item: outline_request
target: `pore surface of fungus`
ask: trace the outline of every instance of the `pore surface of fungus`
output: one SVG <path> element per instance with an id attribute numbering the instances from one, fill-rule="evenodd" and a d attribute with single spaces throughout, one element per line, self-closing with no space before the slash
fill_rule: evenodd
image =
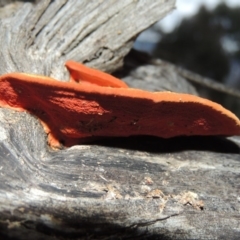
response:
<path id="1" fill-rule="evenodd" d="M 11 108 L 22 111 L 25 110 L 38 117 L 43 125 L 45 130 L 48 134 L 48 143 L 53 147 L 58 147 L 62 144 L 66 146 L 70 146 L 81 143 L 100 137 L 126 136 L 139 135 L 149 135 L 167 138 L 176 136 L 205 135 L 221 135 L 225 136 L 234 135 L 240 135 L 240 121 L 235 115 L 218 104 L 213 102 L 193 95 L 168 92 L 149 92 L 138 89 L 128 88 L 126 84 L 115 78 L 105 73 L 85 67 L 82 75 L 82 68 L 77 68 L 78 64 L 73 62 L 67 62 L 66 66 L 69 70 L 72 82 L 61 82 L 51 78 L 43 76 L 20 73 L 11 73 L 0 76 L 0 106 Z"/>

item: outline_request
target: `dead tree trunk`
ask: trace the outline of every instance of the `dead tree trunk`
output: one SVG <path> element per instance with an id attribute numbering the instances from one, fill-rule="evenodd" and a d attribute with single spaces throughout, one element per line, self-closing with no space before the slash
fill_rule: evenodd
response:
<path id="1" fill-rule="evenodd" d="M 45 134 L 38 120 L 29 114 L 1 108 L 0 113 L 0 238 L 5 239 L 131 239 L 240 239 L 240 192 L 239 188 L 240 162 L 240 138 L 234 137 L 228 139 L 213 137 L 183 137 L 166 140 L 149 137 L 117 138 L 101 141 L 94 144 L 77 146 L 53 152 L 47 145 Z M 122 66 L 124 58 L 130 50 L 136 35 L 164 16 L 174 7 L 175 1 L 113 0 L 98 1 L 80 0 L 43 0 L 35 2 L 15 2 L 2 6 L 1 12 L 0 51 L 0 74 L 17 71 L 47 75 L 66 81 L 68 77 L 63 64 L 69 58 L 100 69 L 104 71 L 113 72 Z M 196 94 L 195 90 L 169 66 L 162 61 L 149 62 L 132 53 L 125 60 L 125 79 L 131 86 L 154 90 L 171 90 Z"/>

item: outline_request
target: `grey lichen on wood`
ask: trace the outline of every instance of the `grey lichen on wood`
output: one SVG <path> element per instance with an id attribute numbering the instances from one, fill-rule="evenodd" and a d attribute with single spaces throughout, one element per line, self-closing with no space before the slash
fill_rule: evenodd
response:
<path id="1" fill-rule="evenodd" d="M 148 137 L 143 137 L 106 139 L 90 145 L 75 146 L 59 151 L 55 151 L 49 148 L 46 141 L 47 137 L 38 119 L 25 112 L 20 113 L 7 109 L 1 109 L 0 114 L 0 238 L 35 239 L 111 239 L 132 237 L 134 239 L 214 239 L 219 238 L 236 239 L 240 237 L 239 220 L 239 211 L 240 205 L 238 183 L 240 160 L 240 137 L 233 137 L 228 139 L 208 137 L 178 138 L 166 140 Z M 173 8 L 175 1 L 60 1 L 40 1 L 33 5 L 29 2 L 20 4 L 19 12 L 11 18 L 3 19 L 1 23 L 0 46 L 0 73 L 21 71 L 49 75 L 67 81 L 63 66 L 64 61 L 69 58 L 84 62 L 103 70 L 114 71 L 118 68 L 128 51 L 136 34 L 156 21 Z M 197 93 L 185 80 L 177 86 L 174 82 L 168 86 L 163 82 L 175 79 L 182 81 L 176 72 L 171 72 L 167 64 L 145 64 L 134 67 L 126 78 L 131 86 L 152 90 L 161 90 L 165 87 L 175 91 Z M 144 82 L 142 78 L 143 73 L 148 81 Z"/>

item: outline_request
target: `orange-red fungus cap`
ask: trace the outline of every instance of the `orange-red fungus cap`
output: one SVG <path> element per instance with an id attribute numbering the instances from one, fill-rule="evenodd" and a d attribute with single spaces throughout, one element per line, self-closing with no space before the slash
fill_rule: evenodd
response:
<path id="1" fill-rule="evenodd" d="M 91 80 L 95 84 L 77 84 L 73 82 L 61 82 L 54 79 L 42 76 L 19 73 L 13 73 L 0 76 L 0 107 L 9 107 L 18 110 L 25 110 L 33 114 L 39 118 L 44 126 L 45 131 L 49 134 L 48 142 L 53 147 L 60 147 L 60 142 L 67 146 L 82 143 L 87 140 L 95 139 L 95 137 L 116 136 L 149 135 L 167 138 L 184 135 L 188 136 L 193 135 L 240 135 L 240 121 L 235 115 L 218 104 L 208 100 L 192 95 L 167 92 L 157 92 L 153 93 L 137 89 L 119 87 L 121 84 L 116 87 L 105 87 L 105 78 L 100 80 L 102 86 L 98 86 L 97 79 Z M 68 69 L 73 69 L 72 65 L 68 63 Z M 88 71 L 88 79 L 84 81 L 88 82 L 90 74 Z M 106 75 L 105 72 L 101 77 Z"/>
<path id="2" fill-rule="evenodd" d="M 82 64 L 72 61 L 68 61 L 64 64 L 68 70 L 70 74 L 70 80 L 71 82 L 84 83 L 89 83 L 100 86 L 124 88 L 128 88 L 127 84 L 117 78 L 114 77 L 106 73 L 99 71 L 100 70 L 90 68 Z"/>

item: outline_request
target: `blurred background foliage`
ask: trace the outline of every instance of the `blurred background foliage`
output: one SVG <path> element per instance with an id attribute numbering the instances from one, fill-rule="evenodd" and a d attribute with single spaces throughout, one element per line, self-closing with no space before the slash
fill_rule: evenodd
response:
<path id="1" fill-rule="evenodd" d="M 192 17 L 183 19 L 181 23 L 171 33 L 166 33 L 157 25 L 153 26 L 153 30 L 159 34 L 159 42 L 155 44 L 151 52 L 154 57 L 163 59 L 189 70 L 199 74 L 205 77 L 208 77 L 234 88 L 240 89 L 240 7 L 234 8 L 229 8 L 226 4 L 222 3 L 212 10 L 208 10 L 203 5 L 199 10 L 197 14 Z M 235 113 L 240 118 L 240 99 L 233 97 L 196 85 L 200 95 L 218 102 Z"/>

